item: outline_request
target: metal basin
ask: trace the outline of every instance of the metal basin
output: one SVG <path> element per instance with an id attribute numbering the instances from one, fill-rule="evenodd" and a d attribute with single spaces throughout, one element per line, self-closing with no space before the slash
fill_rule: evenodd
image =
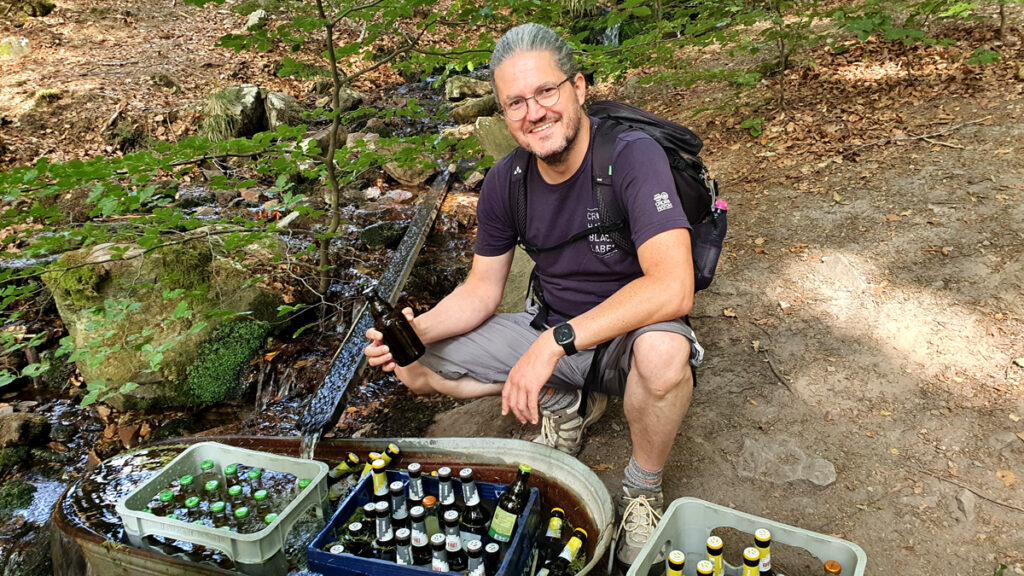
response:
<path id="1" fill-rule="evenodd" d="M 609 493 L 601 481 L 589 468 L 570 456 L 538 444 L 519 440 L 490 438 L 400 438 L 396 439 L 325 439 L 318 444 L 315 454 L 316 459 L 336 464 L 349 450 L 360 454 L 381 450 L 391 441 L 401 446 L 404 462 L 415 461 L 428 465 L 472 466 L 481 480 L 507 483 L 513 481 L 518 463 L 529 463 L 533 468 L 530 484 L 538 488 L 545 506 L 557 505 L 563 508 L 574 526 L 585 528 L 590 536 L 587 543 L 588 562 L 578 574 L 586 575 L 596 566 L 608 548 L 614 529 L 614 512 Z M 130 546 L 119 527 L 110 521 L 117 516 L 112 502 L 108 510 L 83 512 L 82 495 L 96 489 L 104 474 L 110 474 L 110 462 L 125 459 L 122 454 L 95 468 L 66 490 L 53 511 L 51 549 L 56 576 L 139 576 L 224 575 L 237 573 L 206 564 L 199 564 Z M 207 436 L 172 440 L 148 446 L 139 450 L 190 444 L 200 441 L 214 441 L 240 447 L 294 456 L 299 454 L 301 440 L 297 437 Z M 141 472 L 124 480 L 119 487 L 126 494 L 153 472 Z"/>

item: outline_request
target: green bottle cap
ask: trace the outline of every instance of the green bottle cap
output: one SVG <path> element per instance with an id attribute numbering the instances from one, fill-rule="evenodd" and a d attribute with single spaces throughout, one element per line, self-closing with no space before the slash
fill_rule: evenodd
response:
<path id="1" fill-rule="evenodd" d="M 200 466 L 201 470 L 205 471 L 213 469 L 215 465 L 214 461 L 212 459 L 208 459 L 201 462 Z"/>
<path id="2" fill-rule="evenodd" d="M 224 474 L 227 476 L 235 476 L 237 473 L 237 465 L 231 464 L 224 468 Z"/>
<path id="3" fill-rule="evenodd" d="M 234 516 L 239 519 L 243 519 L 248 517 L 250 513 L 249 509 L 243 506 L 238 508 L 234 510 Z"/>
<path id="4" fill-rule="evenodd" d="M 520 472 L 528 473 L 532 473 L 532 469 L 529 465 L 525 464 L 520 464 L 518 468 Z"/>
<path id="5" fill-rule="evenodd" d="M 253 480 L 261 478 L 263 472 L 257 468 L 249 470 L 247 475 L 249 479 L 253 479 Z"/>
<path id="6" fill-rule="evenodd" d="M 223 531 L 228 531 L 228 532 L 232 531 L 232 528 L 229 526 L 224 525 L 219 529 Z"/>
<path id="7" fill-rule="evenodd" d="M 208 492 L 214 492 L 218 490 L 220 486 L 219 480 L 211 480 L 205 483 L 205 490 Z"/>
<path id="8" fill-rule="evenodd" d="M 225 502 L 221 501 L 216 501 L 211 506 L 211 511 L 218 514 L 224 512 L 226 507 Z"/>
<path id="9" fill-rule="evenodd" d="M 173 500 L 174 496 L 174 492 L 171 490 L 164 490 L 159 494 L 159 498 L 161 502 L 169 502 Z"/>
<path id="10" fill-rule="evenodd" d="M 267 499 L 268 493 L 266 489 L 257 490 L 253 495 L 253 498 L 257 501 L 262 501 Z"/>
<path id="11" fill-rule="evenodd" d="M 200 525 L 205 525 L 205 521 L 201 519 L 198 519 L 194 521 L 193 524 Z"/>
<path id="12" fill-rule="evenodd" d="M 144 513 L 150 514 L 154 514 L 154 512 L 148 507 L 141 511 Z"/>
<path id="13" fill-rule="evenodd" d="M 175 513 L 171 513 L 167 515 L 164 517 L 168 519 L 176 520 L 179 518 L 178 517 Z"/>
<path id="14" fill-rule="evenodd" d="M 311 483 L 311 479 L 307 478 L 303 478 L 298 480 L 298 486 L 300 490 L 304 489 L 310 485 Z"/>
<path id="15" fill-rule="evenodd" d="M 265 516 L 264 521 L 267 525 L 271 524 L 275 521 L 279 514 L 275 513 L 270 513 Z"/>
<path id="16" fill-rule="evenodd" d="M 179 481 L 182 486 L 190 486 L 192 485 L 194 481 L 194 477 L 191 475 L 185 475 Z"/>
<path id="17" fill-rule="evenodd" d="M 200 500 L 198 497 L 193 496 L 188 498 L 185 502 L 185 506 L 190 509 L 198 507 Z"/>
<path id="18" fill-rule="evenodd" d="M 235 486 L 230 487 L 228 491 L 229 495 L 233 497 L 241 495 L 242 491 L 243 491 L 242 486 L 238 485 L 233 485 Z"/>

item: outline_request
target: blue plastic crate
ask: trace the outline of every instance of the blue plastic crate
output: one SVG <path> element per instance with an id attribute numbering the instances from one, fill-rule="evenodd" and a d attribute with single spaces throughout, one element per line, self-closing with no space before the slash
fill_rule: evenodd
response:
<path id="1" fill-rule="evenodd" d="M 348 519 L 361 507 L 369 501 L 372 488 L 372 475 L 367 475 L 356 487 L 339 507 L 329 522 L 307 549 L 308 568 L 328 576 L 414 576 L 422 574 L 435 574 L 429 566 L 404 566 L 391 562 L 355 556 L 347 553 L 335 555 L 322 550 L 326 545 L 338 539 L 335 533 L 342 534 Z M 497 576 L 523 576 L 528 573 L 532 562 L 532 555 L 540 530 L 540 512 L 539 491 L 535 488 L 530 488 L 527 504 L 518 521 L 518 528 L 497 572 Z M 481 499 L 494 503 L 509 485 L 476 481 Z M 438 480 L 425 472 L 422 477 L 425 494 L 437 496 Z M 398 480 L 408 482 L 408 475 L 404 472 L 387 470 L 388 483 Z M 453 485 L 457 482 L 453 477 Z"/>

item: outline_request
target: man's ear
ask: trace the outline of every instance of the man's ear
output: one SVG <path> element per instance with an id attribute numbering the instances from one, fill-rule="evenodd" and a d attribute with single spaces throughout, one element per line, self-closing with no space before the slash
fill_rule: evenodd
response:
<path id="1" fill-rule="evenodd" d="M 573 80 L 573 85 L 578 101 L 581 106 L 584 104 L 586 96 L 586 80 L 582 73 L 577 73 Z"/>

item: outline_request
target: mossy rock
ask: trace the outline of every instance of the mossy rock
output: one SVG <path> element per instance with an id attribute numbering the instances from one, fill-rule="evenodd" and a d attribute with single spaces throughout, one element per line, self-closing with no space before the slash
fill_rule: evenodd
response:
<path id="1" fill-rule="evenodd" d="M 0 476 L 3 476 L 11 472 L 16 468 L 21 465 L 28 462 L 30 455 L 29 448 L 25 446 L 0 448 Z"/>
<path id="2" fill-rule="evenodd" d="M 0 521 L 6 521 L 11 518 L 11 514 L 14 510 L 28 507 L 31 503 L 36 490 L 36 486 L 18 479 L 13 479 L 3 483 L 0 487 Z"/>
<path id="3" fill-rule="evenodd" d="M 101 245 L 63 255 L 56 265 L 60 269 L 43 275 L 76 348 L 83 352 L 75 362 L 87 383 L 104 382 L 107 389 L 119 389 L 126 383 L 135 383 L 139 387 L 103 400 L 121 410 L 194 406 L 224 400 L 232 395 L 213 394 L 205 384 L 200 398 L 193 395 L 194 388 L 186 385 L 190 365 L 204 357 L 203 346 L 217 340 L 220 347 L 243 350 L 251 356 L 255 349 L 249 331 L 230 330 L 218 336 L 218 327 L 239 317 L 261 325 L 259 341 L 277 318 L 276 309 L 283 302 L 279 294 L 254 282 L 251 273 L 229 258 L 218 255 L 219 246 L 206 240 L 188 241 L 143 254 L 136 248 Z M 253 244 L 257 261 L 269 262 L 283 253 L 283 245 L 269 241 Z M 234 390 L 236 378 L 213 387 L 222 391 Z M 126 250 L 122 259 L 110 260 L 111 255 Z M 241 339 L 234 346 L 223 342 L 236 336 Z M 154 370 L 153 359 L 160 359 Z"/>
<path id="4" fill-rule="evenodd" d="M 243 319 L 220 325 L 210 339 L 200 346 L 197 359 L 186 371 L 186 381 L 191 397 L 201 404 L 210 404 L 236 397 L 243 391 L 239 384 L 239 370 L 247 362 L 262 348 L 269 329 L 269 324 Z"/>

